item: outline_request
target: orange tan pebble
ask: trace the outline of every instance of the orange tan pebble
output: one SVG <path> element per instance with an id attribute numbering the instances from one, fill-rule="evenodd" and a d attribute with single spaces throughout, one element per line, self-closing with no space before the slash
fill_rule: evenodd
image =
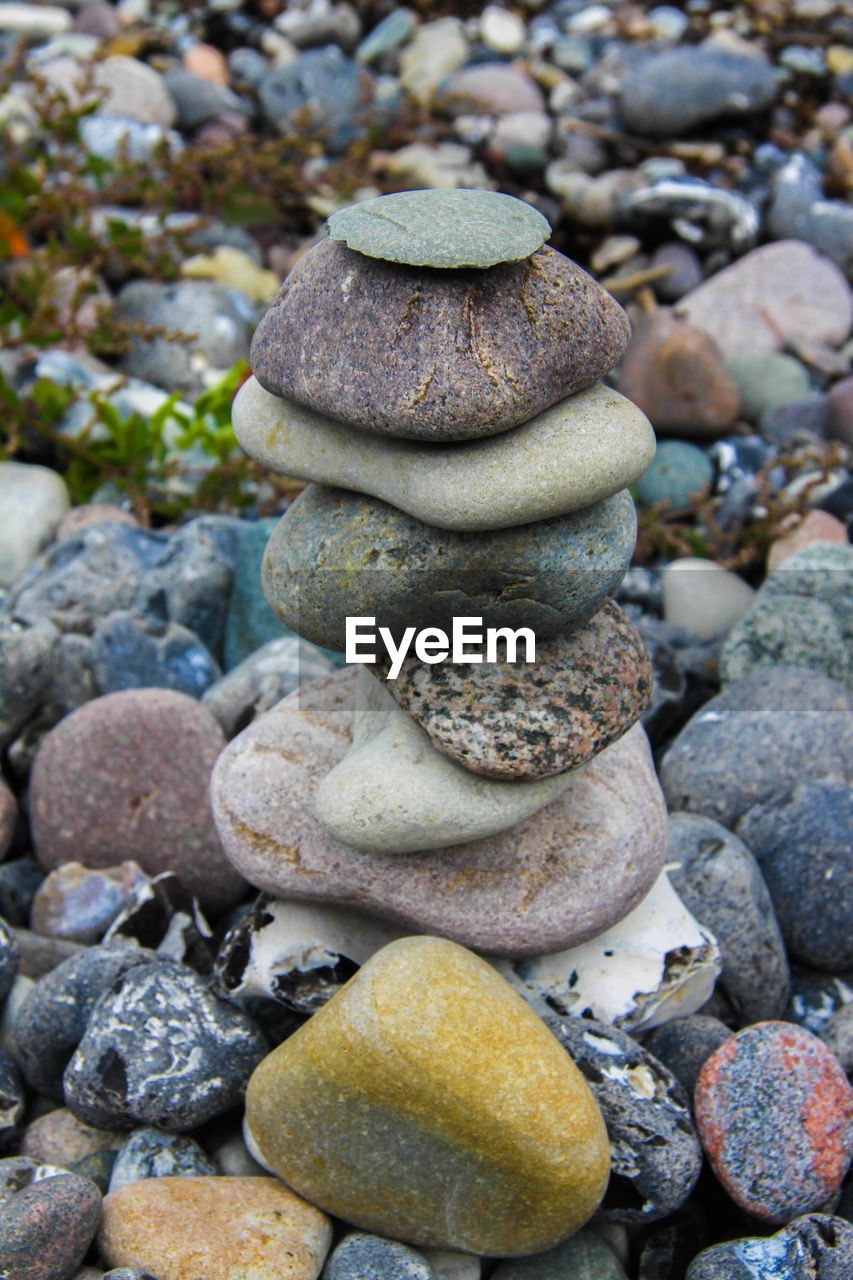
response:
<path id="1" fill-rule="evenodd" d="M 782 1223 L 822 1207 L 840 1185 L 853 1158 L 853 1091 L 835 1055 L 816 1036 L 796 1025 L 776 1021 L 753 1024 L 723 1043 L 706 1061 L 698 1077 L 694 1096 L 695 1118 L 700 1137 L 716 1177 L 737 1205 L 756 1218 L 769 1223 Z"/>
<path id="2" fill-rule="evenodd" d="M 843 522 L 827 512 L 817 509 L 808 512 L 802 520 L 793 517 L 790 525 L 787 525 L 769 547 L 766 567 L 768 572 L 777 568 L 792 555 L 803 548 L 817 542 L 844 545 L 848 543 L 847 531 Z"/>
<path id="3" fill-rule="evenodd" d="M 577 1231 L 598 1207 L 609 1177 L 609 1143 L 601 1113 L 580 1071 L 539 1017 L 486 962 L 458 945 L 439 938 L 407 937 L 385 946 L 315 1015 L 262 1062 L 249 1083 L 245 1112 L 251 1139 L 265 1162 L 296 1190 L 327 1211 L 363 1229 L 416 1244 L 495 1256 L 530 1254 L 546 1250 Z"/>
<path id="4" fill-rule="evenodd" d="M 206 80 L 226 86 L 228 85 L 228 72 L 226 60 L 219 50 L 208 44 L 198 43 L 187 49 L 183 56 L 183 63 L 185 70 Z"/>
<path id="5" fill-rule="evenodd" d="M 152 1178 L 122 1187 L 105 1197 L 98 1246 L 109 1267 L 132 1266 L 150 1270 L 160 1280 L 287 1280 L 317 1280 L 331 1243 L 332 1227 L 326 1215 L 291 1192 L 274 1177 L 185 1177 Z"/>

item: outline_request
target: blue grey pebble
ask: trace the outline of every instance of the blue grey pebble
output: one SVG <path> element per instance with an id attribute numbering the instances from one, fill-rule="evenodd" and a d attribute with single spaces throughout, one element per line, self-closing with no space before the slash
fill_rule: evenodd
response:
<path id="1" fill-rule="evenodd" d="M 322 1280 L 436 1280 L 435 1272 L 424 1256 L 409 1246 L 374 1235 L 362 1232 L 353 1232 L 345 1237 L 330 1254 L 322 1273 Z"/>
<path id="2" fill-rule="evenodd" d="M 843 201 L 826 199 L 823 190 L 823 180 L 819 168 L 804 154 L 799 152 L 792 155 L 774 177 L 772 185 L 772 198 L 767 216 L 768 231 L 775 240 L 793 238 L 806 241 L 835 262 L 849 278 L 853 273 L 853 207 Z"/>
<path id="3" fill-rule="evenodd" d="M 689 911 L 716 936 L 724 965 L 719 979 L 742 1025 L 780 1018 L 788 999 L 790 976 L 785 946 L 774 908 L 774 899 L 750 847 L 716 821 L 702 814 L 672 813 L 669 819 L 667 860 L 670 882 Z"/>
<path id="4" fill-rule="evenodd" d="M 748 55 L 704 45 L 678 47 L 644 59 L 626 75 L 622 83 L 620 113 L 626 129 L 648 136 L 678 136 L 703 123 L 725 116 L 750 114 L 768 107 L 776 97 L 778 85 L 772 64 L 765 57 Z"/>
<path id="5" fill-rule="evenodd" d="M 66 1066 L 84 1033 L 92 1010 L 103 993 L 120 977 L 134 967 L 151 963 L 155 956 L 150 952 L 116 943 L 87 948 L 70 957 L 40 979 L 24 1000 L 16 1015 L 13 1028 L 18 1063 L 28 1083 L 37 1092 L 60 1103 L 63 1099 L 62 1076 Z"/>
<path id="6" fill-rule="evenodd" d="M 747 811 L 737 824 L 737 832 L 757 858 L 769 890 L 791 958 L 813 968 L 838 972 L 853 967 L 853 787 L 837 780 L 804 781 Z"/>
<path id="7" fill-rule="evenodd" d="M 250 334 L 256 318 L 253 308 L 238 291 L 212 281 L 190 280 L 168 283 L 146 280 L 133 280 L 121 289 L 115 301 L 113 313 L 116 320 L 160 328 L 189 336 L 189 341 L 176 341 L 162 336 L 149 338 L 134 334 L 121 360 L 121 371 L 167 390 L 199 396 L 206 388 L 199 364 L 199 356 L 203 367 L 224 372 L 237 362 L 248 358 Z"/>
<path id="8" fill-rule="evenodd" d="M 776 405 L 766 409 L 761 418 L 759 428 L 761 437 L 771 445 L 787 450 L 797 445 L 815 443 L 826 438 L 828 423 L 828 398 L 824 393 L 815 392 L 803 398 L 781 405 Z"/>
<path id="9" fill-rule="evenodd" d="M 246 1013 L 212 995 L 205 981 L 185 965 L 159 961 L 135 968 L 113 982 L 89 1016 L 84 1034 L 63 1076 L 65 1103 L 80 1120 L 97 1127 L 119 1128 L 150 1124 L 175 1133 L 193 1128 L 241 1103 L 250 1074 L 269 1050 L 266 1039 Z"/>
<path id="10" fill-rule="evenodd" d="M 103 1274 L 102 1280 L 158 1280 L 151 1273 L 142 1269 L 134 1267 L 119 1267 L 121 1268 L 112 1269 Z"/>
<path id="11" fill-rule="evenodd" d="M 384 17 L 358 46 L 355 52 L 355 60 L 367 66 L 399 48 L 408 39 L 415 29 L 416 18 L 412 10 L 405 8 L 395 8 Z"/>
<path id="12" fill-rule="evenodd" d="M 0 1049 L 0 1151 L 8 1146 L 15 1135 L 24 1113 L 25 1101 L 24 1086 L 16 1064 Z"/>
<path id="13" fill-rule="evenodd" d="M 853 477 L 849 477 L 819 500 L 816 505 L 821 509 L 833 515 L 848 527 L 848 538 L 853 538 Z"/>
<path id="14" fill-rule="evenodd" d="M 848 1280 L 853 1273 L 853 1226 L 840 1217 L 814 1213 L 796 1218 L 773 1236 L 738 1239 L 713 1246 L 698 1255 L 688 1269 L 685 1280 Z"/>
<path id="15" fill-rule="evenodd" d="M 230 671 L 267 643 L 292 635 L 271 609 L 262 591 L 260 578 L 261 566 L 268 541 L 278 522 L 274 517 L 251 522 L 243 522 L 237 539 L 233 590 L 229 599 L 225 624 L 223 656 L 225 672 Z"/>
<path id="16" fill-rule="evenodd" d="M 195 1140 L 186 1136 L 166 1132 L 146 1125 L 135 1130 L 119 1149 L 113 1168 L 109 1186 L 111 1192 L 131 1183 L 152 1178 L 180 1176 L 216 1176 L 218 1171 L 214 1163 Z"/>
<path id="17" fill-rule="evenodd" d="M 227 113 L 234 113 L 246 116 L 251 115 L 251 106 L 228 87 L 178 67 L 164 76 L 166 86 L 174 99 L 178 110 L 178 127 L 187 130 L 193 130 L 210 120 Z"/>
<path id="18" fill-rule="evenodd" d="M 664 440 L 658 444 L 654 461 L 635 486 L 635 492 L 638 503 L 648 507 L 665 501 L 667 513 L 678 514 L 690 509 L 693 500 L 692 495 L 706 491 L 712 483 L 714 472 L 713 464 L 705 451 L 697 446 L 684 441 L 674 440 Z"/>
<path id="19" fill-rule="evenodd" d="M 44 879 L 44 873 L 32 857 L 24 857 L 0 864 L 0 916 L 11 926 L 25 926 L 29 923 L 31 903 L 37 889 Z"/>
<path id="20" fill-rule="evenodd" d="M 644 1040 L 644 1047 L 669 1069 L 683 1087 L 691 1101 L 699 1073 L 707 1058 L 726 1040 L 733 1034 L 732 1030 L 718 1019 L 700 1013 L 686 1017 L 674 1019 L 655 1029 Z"/>
<path id="21" fill-rule="evenodd" d="M 0 749 L 4 748 L 14 739 L 37 709 L 52 675 L 54 658 L 59 640 L 59 632 L 50 619 L 42 616 L 16 616 L 13 605 L 17 592 L 11 591 L 5 602 L 6 616 L 0 616 Z M 29 570 L 18 582 L 25 582 L 31 577 Z"/>
<path id="22" fill-rule="evenodd" d="M 83 116 L 79 123 L 80 142 L 87 153 L 115 163 L 121 151 L 133 164 L 145 164 L 164 153 L 170 160 L 175 158 L 185 149 L 180 133 L 157 124 L 143 122 L 133 119 L 96 113 L 89 116 Z"/>
<path id="23" fill-rule="evenodd" d="M 577 1280 L 626 1280 L 626 1273 L 616 1256 L 606 1243 L 593 1230 L 583 1230 L 548 1251 L 530 1256 L 500 1261 L 492 1274 L 492 1280 Z"/>
<path id="24" fill-rule="evenodd" d="M 307 109 L 312 129 L 323 132 L 326 151 L 333 154 L 343 151 L 379 112 L 372 102 L 372 79 L 367 71 L 348 58 L 335 46 L 329 45 L 323 48 L 306 50 L 290 64 L 267 72 L 261 80 L 257 89 L 261 110 L 268 124 L 285 134 L 293 128 L 296 116 Z"/>
<path id="25" fill-rule="evenodd" d="M 227 62 L 230 79 L 239 86 L 243 85 L 252 89 L 256 88 L 265 74 L 268 65 L 266 60 L 262 54 L 248 46 L 240 46 L 230 51 L 227 57 Z"/>
<path id="26" fill-rule="evenodd" d="M 121 690 L 157 687 L 172 689 L 199 698 L 222 674 L 212 655 L 193 632 L 173 622 L 166 623 L 138 618 L 126 611 L 115 611 L 99 622 L 93 633 L 91 642 L 93 674 L 100 694 L 108 694 Z"/>
<path id="27" fill-rule="evenodd" d="M 0 917 L 0 1006 L 1 1008 L 18 972 L 20 958 L 17 944 L 9 926 L 4 919 Z"/>
<path id="28" fill-rule="evenodd" d="M 334 665 L 320 649 L 294 636 L 271 641 L 252 654 L 207 689 L 201 700 L 219 722 L 227 738 L 231 738 L 254 719 L 301 685 L 319 677 L 334 669 Z"/>

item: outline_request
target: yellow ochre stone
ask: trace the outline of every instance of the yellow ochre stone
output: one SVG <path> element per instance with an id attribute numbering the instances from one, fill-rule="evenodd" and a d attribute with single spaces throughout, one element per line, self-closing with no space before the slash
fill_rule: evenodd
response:
<path id="1" fill-rule="evenodd" d="M 317 1280 L 331 1243 L 332 1227 L 328 1217 L 271 1177 L 180 1177 L 153 1178 L 129 1184 L 105 1196 L 98 1246 L 109 1267 L 133 1266 L 150 1271 L 160 1280 L 281 1280 Z"/>
<path id="2" fill-rule="evenodd" d="M 581 1073 L 538 1016 L 487 963 L 456 943 L 432 937 L 406 937 L 381 948 L 327 1004 L 258 1066 L 247 1087 L 246 1114 L 249 1130 L 265 1162 L 305 1198 L 360 1228 L 417 1244 L 495 1256 L 543 1252 L 579 1229 L 597 1208 L 606 1187 L 609 1170 L 609 1144 L 602 1116 Z"/>

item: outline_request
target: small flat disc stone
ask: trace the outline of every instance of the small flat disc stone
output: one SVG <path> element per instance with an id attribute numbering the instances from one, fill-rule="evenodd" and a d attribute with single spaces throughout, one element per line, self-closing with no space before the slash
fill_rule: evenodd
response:
<path id="1" fill-rule="evenodd" d="M 471 189 L 435 190 L 431 188 L 386 195 L 347 207 L 330 216 L 327 224 L 329 237 L 364 255 L 407 265 L 450 269 L 470 267 L 486 268 L 527 258 L 543 245 L 552 232 L 547 219 L 528 203 L 500 193 Z"/>

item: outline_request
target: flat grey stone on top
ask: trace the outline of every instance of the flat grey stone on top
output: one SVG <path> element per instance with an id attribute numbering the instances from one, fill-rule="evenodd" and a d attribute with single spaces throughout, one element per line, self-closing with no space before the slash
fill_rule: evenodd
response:
<path id="1" fill-rule="evenodd" d="M 547 219 L 529 204 L 508 195 L 474 188 L 415 190 L 386 195 L 346 207 L 329 217 L 328 236 L 367 256 L 409 265 L 439 268 L 488 267 L 529 257 L 545 243 L 552 231 Z"/>

